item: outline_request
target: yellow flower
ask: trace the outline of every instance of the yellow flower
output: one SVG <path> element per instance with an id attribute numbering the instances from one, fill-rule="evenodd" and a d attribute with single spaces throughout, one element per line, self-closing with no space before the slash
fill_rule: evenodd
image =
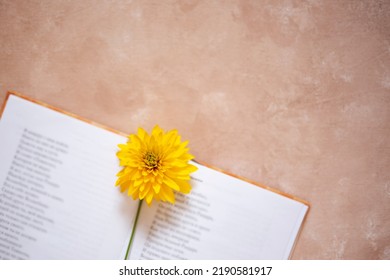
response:
<path id="1" fill-rule="evenodd" d="M 130 135 L 127 143 L 117 145 L 120 149 L 117 153 L 120 163 L 123 168 L 117 175 L 116 186 L 120 186 L 121 193 L 127 190 L 128 195 L 135 199 L 146 200 L 149 206 L 153 199 L 175 203 L 174 191 L 178 191 L 184 193 L 189 193 L 191 189 L 189 182 L 190 178 L 190 174 L 198 169 L 187 162 L 195 157 L 188 153 L 189 149 L 187 147 L 188 141 L 182 142 L 176 129 L 165 133 L 159 126 L 155 126 L 150 136 L 144 129 L 139 128 L 137 134 Z"/>

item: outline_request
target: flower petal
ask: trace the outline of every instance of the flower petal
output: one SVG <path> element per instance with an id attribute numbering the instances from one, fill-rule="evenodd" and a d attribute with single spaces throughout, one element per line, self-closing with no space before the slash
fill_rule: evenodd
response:
<path id="1" fill-rule="evenodd" d="M 176 184 L 177 183 L 168 177 L 166 175 L 163 179 L 163 183 L 164 183 L 169 187 L 174 190 L 179 191 L 180 191 L 180 187 Z"/>

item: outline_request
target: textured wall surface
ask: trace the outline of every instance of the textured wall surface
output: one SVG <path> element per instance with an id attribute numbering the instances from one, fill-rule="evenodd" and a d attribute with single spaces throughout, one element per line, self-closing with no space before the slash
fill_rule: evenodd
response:
<path id="1" fill-rule="evenodd" d="M 184 139 L 189 139 L 192 152 L 198 159 L 226 170 L 281 190 L 309 201 L 312 207 L 293 255 L 293 259 L 390 259 L 390 1 L 324 1 L 318 0 L 296 1 L 203 1 L 199 0 L 167 1 L 89 1 L 38 1 L 0 0 L 0 103 L 4 100 L 7 89 L 17 91 L 127 133 L 134 132 L 139 125 L 150 129 L 157 123 L 165 129 L 178 128 Z"/>

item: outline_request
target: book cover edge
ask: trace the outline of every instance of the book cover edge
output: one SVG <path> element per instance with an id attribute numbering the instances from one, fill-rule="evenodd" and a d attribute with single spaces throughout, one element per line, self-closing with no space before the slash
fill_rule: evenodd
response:
<path id="1" fill-rule="evenodd" d="M 199 164 L 210 168 L 225 174 L 232 177 L 246 182 L 256 186 L 267 190 L 286 197 L 293 200 L 297 201 L 307 206 L 308 208 L 308 212 L 310 208 L 310 204 L 307 200 L 301 199 L 295 196 L 279 190 L 260 183 L 252 180 L 235 174 L 219 168 L 204 162 L 197 160 L 192 160 L 195 162 Z"/>
<path id="2" fill-rule="evenodd" d="M 0 113 L 0 118 L 1 118 L 7 102 L 8 101 L 10 96 L 13 95 L 26 100 L 42 106 L 55 111 L 66 115 L 92 125 L 103 129 L 122 136 L 127 137 L 127 134 L 117 130 L 105 125 L 95 122 L 83 117 L 76 114 L 70 112 L 66 110 L 49 104 L 41 101 L 34 98 L 29 97 L 25 95 L 15 91 L 7 91 L 6 97 L 4 102 L 2 105 Z"/>

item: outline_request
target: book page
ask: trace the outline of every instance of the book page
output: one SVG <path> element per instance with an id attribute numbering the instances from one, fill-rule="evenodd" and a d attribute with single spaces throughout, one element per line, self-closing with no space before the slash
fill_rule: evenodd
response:
<path id="1" fill-rule="evenodd" d="M 16 96 L 10 95 L 0 122 L 0 259 L 118 259 L 124 256 L 123 250 L 129 237 L 137 205 L 133 200 L 122 194 L 114 185 L 119 168 L 116 156 L 117 144 L 126 141 L 124 137 Z"/>
<path id="2" fill-rule="evenodd" d="M 305 204 L 201 165 L 193 163 L 200 169 L 193 174 L 192 184 L 193 189 L 189 195 L 176 194 L 176 204 L 160 203 L 153 203 L 151 207 L 144 205 L 140 216 L 133 247 L 131 251 L 131 259 L 288 259 L 308 208 Z"/>

